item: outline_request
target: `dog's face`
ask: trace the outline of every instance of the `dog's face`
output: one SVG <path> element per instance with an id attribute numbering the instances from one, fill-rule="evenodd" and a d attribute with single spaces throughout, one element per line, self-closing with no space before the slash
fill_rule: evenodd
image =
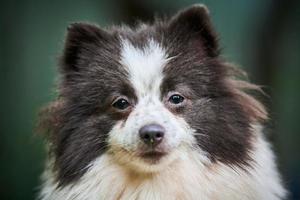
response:
<path id="1" fill-rule="evenodd" d="M 212 163 L 221 162 L 225 164 L 242 166 L 248 163 L 252 137 L 250 127 L 251 123 L 258 118 L 264 118 L 263 111 L 254 100 L 238 89 L 228 77 L 228 67 L 219 59 L 217 40 L 211 26 L 206 8 L 199 6 L 194 6 L 179 13 L 169 20 L 165 21 L 157 21 L 150 25 L 142 25 L 134 29 L 124 27 L 104 30 L 92 25 L 84 24 L 73 24 L 69 29 L 61 65 L 62 81 L 60 85 L 60 97 L 49 111 L 50 115 L 51 131 L 50 139 L 55 159 L 55 165 L 60 183 L 65 184 L 72 182 L 84 174 L 92 161 L 104 154 L 109 154 L 118 164 L 140 173 L 157 172 L 165 168 L 181 156 L 195 151 L 202 157 Z"/>

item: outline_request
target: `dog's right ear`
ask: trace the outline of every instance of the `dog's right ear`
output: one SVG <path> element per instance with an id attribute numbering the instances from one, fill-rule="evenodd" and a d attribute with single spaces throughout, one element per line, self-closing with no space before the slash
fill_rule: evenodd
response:
<path id="1" fill-rule="evenodd" d="M 64 50 L 63 54 L 61 58 L 61 65 L 63 72 L 75 71 L 79 71 L 83 66 L 80 65 L 82 59 L 88 60 L 87 55 L 93 55 L 96 51 L 96 49 L 104 45 L 109 38 L 110 34 L 95 25 L 84 23 L 73 23 L 68 27 Z"/>

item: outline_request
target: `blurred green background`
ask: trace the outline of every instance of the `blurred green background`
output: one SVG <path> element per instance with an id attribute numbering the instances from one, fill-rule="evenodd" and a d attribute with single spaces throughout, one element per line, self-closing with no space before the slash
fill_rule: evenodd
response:
<path id="1" fill-rule="evenodd" d="M 105 0 L 101 1 L 91 0 L 61 0 L 43 1 L 25 0 L 21 1 L 9 0 L 0 2 L 0 84 L 1 91 L 0 106 L 0 134 L 0 200 L 34 199 L 38 190 L 39 176 L 42 171 L 45 158 L 45 153 L 42 137 L 34 134 L 34 128 L 36 121 L 38 109 L 55 97 L 54 89 L 57 72 L 56 63 L 57 57 L 61 51 L 66 28 L 70 22 L 85 21 L 97 23 L 102 26 L 107 26 L 113 23 L 119 24 L 123 22 L 132 24 L 136 18 L 146 20 L 151 19 L 154 14 L 172 14 L 177 10 L 194 3 L 204 3 L 209 7 L 214 24 L 220 35 L 223 54 L 228 60 L 237 63 L 249 72 L 250 79 L 256 83 L 266 86 L 265 90 L 271 97 L 264 100 L 268 106 L 272 116 L 267 133 L 269 139 L 273 142 L 275 151 L 278 156 L 278 163 L 286 184 L 291 194 L 289 199 L 300 199 L 300 90 L 300 1 L 294 0 L 287 1 L 273 0 L 226 0 L 221 1 L 211 0 L 196 1 L 190 0 L 154 0 L 150 1 L 132 0 Z"/>

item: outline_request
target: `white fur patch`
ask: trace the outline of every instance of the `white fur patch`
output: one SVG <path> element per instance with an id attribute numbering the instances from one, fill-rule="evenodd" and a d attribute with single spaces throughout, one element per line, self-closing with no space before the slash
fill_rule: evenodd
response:
<path id="1" fill-rule="evenodd" d="M 152 39 L 150 39 L 147 45 L 142 49 L 136 48 L 127 40 L 123 40 L 122 44 L 121 57 L 121 62 L 128 71 L 130 76 L 130 80 L 136 91 L 139 98 L 143 97 L 146 95 L 160 97 L 160 92 L 159 88 L 163 77 L 163 68 L 168 61 L 167 56 L 163 48 L 156 42 Z"/>
<path id="2" fill-rule="evenodd" d="M 221 163 L 213 164 L 207 166 L 203 164 L 203 159 L 198 151 L 192 151 L 188 152 L 180 151 L 177 160 L 164 170 L 157 174 L 139 175 L 131 173 L 121 166 L 115 163 L 110 154 L 105 154 L 93 162 L 91 167 L 79 181 L 75 185 L 57 189 L 56 184 L 51 173 L 47 172 L 44 177 L 46 181 L 41 194 L 42 200 L 97 200 L 101 199 L 108 200 L 113 200 L 117 199 L 124 200 L 175 200 L 173 199 L 183 200 L 278 200 L 283 198 L 286 193 L 281 185 L 279 176 L 275 165 L 274 158 L 269 146 L 263 137 L 260 128 L 256 127 L 257 140 L 253 152 L 252 157 L 257 164 L 252 168 L 248 168 L 249 173 L 238 168 L 234 169 Z"/>
<path id="3" fill-rule="evenodd" d="M 157 171 L 162 168 L 167 166 L 176 157 L 175 150 L 177 151 L 181 148 L 185 148 L 194 143 L 193 131 L 185 121 L 185 120 L 173 114 L 167 109 L 162 101 L 160 86 L 163 78 L 163 69 L 168 61 L 167 56 L 163 48 L 153 40 L 149 40 L 148 44 L 143 49 L 135 48 L 128 40 L 124 40 L 122 44 L 121 57 L 121 62 L 128 71 L 131 83 L 135 90 L 138 100 L 132 111 L 124 123 L 121 121 L 115 125 L 109 134 L 109 143 L 111 147 L 111 151 L 118 152 L 113 154 L 118 157 L 117 161 L 124 163 L 125 162 L 129 163 L 134 169 L 142 171 Z M 139 136 L 139 130 L 144 126 L 152 123 L 159 124 L 164 127 L 165 131 L 164 141 L 163 141 L 165 149 L 169 150 L 169 155 L 158 163 L 160 164 L 152 165 L 146 164 L 134 153 L 137 152 L 141 142 Z"/>

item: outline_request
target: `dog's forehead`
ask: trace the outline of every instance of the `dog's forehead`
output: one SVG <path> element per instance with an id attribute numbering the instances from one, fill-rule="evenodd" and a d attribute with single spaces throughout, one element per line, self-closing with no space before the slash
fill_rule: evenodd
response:
<path id="1" fill-rule="evenodd" d="M 143 97 L 147 95 L 160 95 L 160 86 L 162 82 L 163 78 L 163 70 L 168 61 L 169 60 L 165 50 L 158 42 L 151 38 L 150 37 L 142 47 L 138 47 L 133 45 L 129 40 L 125 39 L 121 39 L 121 63 L 125 68 L 128 72 L 130 81 L 136 91 L 136 93 L 139 98 Z"/>

